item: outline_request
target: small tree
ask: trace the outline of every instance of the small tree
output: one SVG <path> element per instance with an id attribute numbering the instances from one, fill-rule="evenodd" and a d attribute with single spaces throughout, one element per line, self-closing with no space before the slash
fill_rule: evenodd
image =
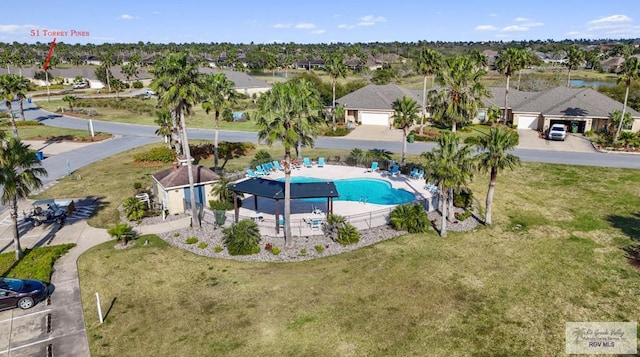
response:
<path id="1" fill-rule="evenodd" d="M 427 231 L 430 223 L 424 208 L 421 204 L 405 204 L 396 207 L 391 213 L 390 222 L 391 225 L 394 229 L 406 231 L 410 233 L 421 233 Z"/>
<path id="2" fill-rule="evenodd" d="M 135 197 L 128 197 L 123 204 L 123 210 L 126 217 L 130 220 L 141 221 L 146 215 L 147 207 L 146 203 L 142 201 Z"/>
<path id="3" fill-rule="evenodd" d="M 61 99 L 66 102 L 67 102 L 70 108 L 70 111 L 74 112 L 74 109 L 73 109 L 76 103 L 77 99 L 74 95 L 66 95 Z"/>
<path id="4" fill-rule="evenodd" d="M 110 236 L 114 238 L 124 246 L 126 246 L 129 240 L 130 240 L 135 236 L 135 232 L 133 231 L 133 227 L 128 224 L 124 223 L 119 223 L 107 230 L 107 232 Z"/>
<path id="5" fill-rule="evenodd" d="M 231 255 L 246 255 L 255 254 L 260 251 L 259 245 L 260 239 L 260 234 L 258 226 L 254 221 L 245 219 L 238 222 L 238 223 L 223 229 L 223 242 Z"/>

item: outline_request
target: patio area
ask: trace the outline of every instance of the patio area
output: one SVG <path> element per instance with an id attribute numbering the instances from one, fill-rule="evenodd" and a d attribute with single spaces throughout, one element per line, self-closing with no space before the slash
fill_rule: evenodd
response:
<path id="1" fill-rule="evenodd" d="M 393 188 L 406 190 L 415 196 L 415 201 L 423 202 L 427 211 L 433 211 L 437 205 L 437 196 L 434 200 L 434 194 L 426 189 L 424 179 L 414 179 L 401 174 L 396 176 L 388 176 L 386 171 L 368 172 L 367 168 L 337 165 L 325 165 L 321 167 L 315 165 L 307 168 L 303 166 L 297 169 L 292 170 L 291 177 L 309 177 L 332 180 L 365 178 L 383 180 L 389 182 Z M 396 205 L 385 205 L 370 203 L 365 201 L 347 201 L 333 200 L 333 213 L 346 217 L 347 221 L 359 229 L 368 229 L 387 224 L 390 212 L 394 209 Z M 323 221 L 328 208 L 328 199 L 321 202 L 310 202 L 303 200 L 291 200 L 291 223 L 292 235 L 301 236 L 323 235 L 322 230 L 318 228 L 314 221 L 319 220 Z M 256 198 L 252 195 L 245 195 L 242 206 L 239 210 L 239 219 L 252 219 L 258 223 L 262 235 L 275 236 L 283 236 L 282 228 L 276 233 L 276 200 L 265 197 L 257 197 L 258 211 L 255 206 Z M 284 172 L 276 170 L 263 178 L 276 180 L 284 177 Z M 281 199 L 279 203 L 279 211 L 281 218 L 284 210 L 284 203 Z M 232 211 L 227 214 L 230 221 L 234 220 L 234 214 Z"/>

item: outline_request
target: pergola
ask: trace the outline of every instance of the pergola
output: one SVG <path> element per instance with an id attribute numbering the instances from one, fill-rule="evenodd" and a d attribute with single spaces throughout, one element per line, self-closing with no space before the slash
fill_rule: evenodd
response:
<path id="1" fill-rule="evenodd" d="M 275 200 L 275 216 L 276 232 L 279 233 L 279 201 L 284 199 L 285 189 L 285 182 L 275 180 L 259 178 L 250 178 L 246 180 L 230 184 L 226 187 L 234 193 L 234 202 L 235 222 L 237 223 L 239 219 L 239 208 L 237 204 L 237 193 L 250 194 L 254 196 L 254 207 L 258 210 L 258 197 L 270 198 Z M 310 182 L 308 183 L 290 183 L 290 199 L 315 198 L 327 198 L 327 205 L 329 214 L 333 213 L 333 198 L 340 196 L 333 182 Z"/>

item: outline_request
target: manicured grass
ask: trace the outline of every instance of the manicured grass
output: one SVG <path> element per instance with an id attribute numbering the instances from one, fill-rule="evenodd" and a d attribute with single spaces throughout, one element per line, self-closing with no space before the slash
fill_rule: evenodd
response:
<path id="1" fill-rule="evenodd" d="M 0 276 L 27 279 L 37 279 L 49 283 L 53 272 L 53 266 L 56 260 L 68 252 L 76 244 L 63 244 L 63 245 L 39 247 L 32 249 L 25 249 L 23 258 L 18 262 L 15 261 L 15 252 L 4 253 L 0 254 Z"/>
<path id="2" fill-rule="evenodd" d="M 228 356 L 258 355 L 263 356 L 452 356 L 467 355 L 490 356 L 547 356 L 564 354 L 565 323 L 569 321 L 635 321 L 640 303 L 640 270 L 627 263 L 620 248 L 640 238 L 638 211 L 640 206 L 640 180 L 637 170 L 525 163 L 520 169 L 499 174 L 494 205 L 494 225 L 465 233 L 450 232 L 446 240 L 433 233 L 408 235 L 353 252 L 312 261 L 285 264 L 245 263 L 198 256 L 172 247 L 142 246 L 116 252 L 111 241 L 84 254 L 79 262 L 82 293 L 92 356 L 205 355 Z M 106 322 L 98 325 L 93 295 L 98 290 L 105 305 L 114 302 Z M 471 185 L 477 199 L 483 203 L 489 177 L 480 174 Z"/>
<path id="3" fill-rule="evenodd" d="M 94 117 L 95 120 L 145 125 L 158 126 L 155 122 L 156 117 L 154 115 L 134 113 L 124 109 L 100 108 L 83 108 L 96 111 L 100 114 Z M 213 113 L 208 115 L 199 105 L 194 107 L 192 115 L 186 118 L 188 126 L 192 128 L 201 128 L 214 129 L 214 117 Z M 224 130 L 247 131 L 256 131 L 255 122 L 251 121 L 237 122 L 226 122 L 220 119 L 220 129 Z M 51 112 L 55 112 L 60 108 L 64 108 L 65 112 L 69 110 L 68 104 L 60 100 L 53 100 L 49 102 L 40 99 L 37 103 L 41 108 Z M 250 114 L 255 110 L 250 108 L 240 107 L 233 110 L 247 112 Z M 152 99 L 148 101 L 156 101 Z"/>
<path id="4" fill-rule="evenodd" d="M 20 138 L 24 140 L 62 140 L 85 141 L 92 141 L 92 137 L 88 131 L 62 128 L 40 125 L 30 125 L 26 126 L 19 126 L 18 131 Z M 3 123 L 0 127 L 0 130 L 4 130 L 8 133 L 12 133 L 12 128 L 10 124 Z M 111 135 L 98 132 L 95 132 L 95 136 Z"/>

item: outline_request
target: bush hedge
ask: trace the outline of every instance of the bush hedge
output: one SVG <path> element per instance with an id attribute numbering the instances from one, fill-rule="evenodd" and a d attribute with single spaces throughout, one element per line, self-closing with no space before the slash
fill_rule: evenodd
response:
<path id="1" fill-rule="evenodd" d="M 165 146 L 160 147 L 156 147 L 142 153 L 140 153 L 134 156 L 134 161 L 139 162 L 157 162 L 170 163 L 176 161 L 176 154 L 174 150 Z"/>

